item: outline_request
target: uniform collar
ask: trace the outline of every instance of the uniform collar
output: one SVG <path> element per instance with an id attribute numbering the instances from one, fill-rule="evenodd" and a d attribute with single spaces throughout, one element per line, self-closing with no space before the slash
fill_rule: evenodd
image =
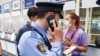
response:
<path id="1" fill-rule="evenodd" d="M 31 26 L 31 23 L 29 22 L 27 22 L 27 26 Z"/>
<path id="2" fill-rule="evenodd" d="M 32 21 L 31 26 L 35 28 L 44 36 L 46 36 L 46 32 L 47 33 L 44 29 L 34 22 L 33 23 Z"/>

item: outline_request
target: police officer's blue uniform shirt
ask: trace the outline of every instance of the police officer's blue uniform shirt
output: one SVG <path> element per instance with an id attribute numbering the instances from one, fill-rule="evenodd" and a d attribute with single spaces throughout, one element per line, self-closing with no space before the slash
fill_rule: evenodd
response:
<path id="1" fill-rule="evenodd" d="M 62 56 L 63 48 L 62 50 L 63 46 L 62 43 L 59 41 L 55 40 L 50 51 L 48 48 L 44 43 L 43 37 L 39 36 L 41 35 L 35 31 L 28 31 L 26 32 L 22 35 L 18 45 L 18 49 L 19 49 L 20 56 Z M 36 23 L 32 22 L 32 26 L 37 29 L 41 34 L 42 32 L 42 34 L 45 38 L 46 34 L 46 31 L 38 25 Z"/>

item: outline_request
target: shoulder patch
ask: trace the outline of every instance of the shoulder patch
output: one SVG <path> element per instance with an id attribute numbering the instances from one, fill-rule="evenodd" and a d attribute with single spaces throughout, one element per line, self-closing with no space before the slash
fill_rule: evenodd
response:
<path id="1" fill-rule="evenodd" d="M 37 49 L 41 52 L 46 52 L 46 50 L 45 46 L 41 43 L 40 42 L 37 46 Z"/>

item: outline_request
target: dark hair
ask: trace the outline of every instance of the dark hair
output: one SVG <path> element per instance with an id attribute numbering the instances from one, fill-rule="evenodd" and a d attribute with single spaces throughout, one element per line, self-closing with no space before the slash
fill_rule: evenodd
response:
<path id="1" fill-rule="evenodd" d="M 46 15 L 47 11 L 42 11 L 38 12 L 38 16 L 37 14 L 38 18 L 42 18 Z"/>
<path id="2" fill-rule="evenodd" d="M 81 27 L 80 17 L 78 16 L 74 13 L 68 13 L 69 16 L 70 14 L 71 19 L 74 19 L 75 20 L 75 24 L 77 27 Z"/>
<path id="3" fill-rule="evenodd" d="M 34 7 L 30 7 L 27 13 L 28 17 L 30 18 L 36 16 L 38 12 L 38 8 Z"/>

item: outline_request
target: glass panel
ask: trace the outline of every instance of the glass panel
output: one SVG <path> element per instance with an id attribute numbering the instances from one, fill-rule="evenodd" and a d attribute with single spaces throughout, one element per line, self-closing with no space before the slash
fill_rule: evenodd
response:
<path id="1" fill-rule="evenodd" d="M 96 37 L 100 37 L 100 35 L 91 35 L 91 42 L 89 43 L 94 44 L 95 44 L 95 39 Z"/>
<path id="2" fill-rule="evenodd" d="M 91 25 L 91 33 L 100 34 L 100 20 L 92 20 Z"/>
<path id="3" fill-rule="evenodd" d="M 84 29 L 85 31 L 85 21 L 81 21 L 83 31 Z"/>
<path id="4" fill-rule="evenodd" d="M 81 8 L 80 11 L 80 16 L 81 20 L 85 20 L 86 14 L 86 9 L 85 8 Z"/>
<path id="5" fill-rule="evenodd" d="M 79 14 L 82 26 L 82 29 L 85 30 L 85 23 L 86 13 L 86 9 L 84 8 L 80 8 L 80 16 Z"/>
<path id="6" fill-rule="evenodd" d="M 92 16 L 93 18 L 91 19 L 100 19 L 100 7 L 96 7 L 98 8 L 93 8 Z"/>
<path id="7" fill-rule="evenodd" d="M 93 44 L 94 44 L 95 40 L 95 37 L 100 37 L 100 7 L 96 8 L 98 7 L 96 7 L 92 9 L 92 16 L 91 21 L 88 21 L 92 23 L 90 23 L 91 27 L 91 29 L 89 26 L 90 30 L 90 34 L 92 34 L 91 37 L 90 41 L 91 39 L 90 43 Z"/>
<path id="8" fill-rule="evenodd" d="M 100 34 L 100 8 L 99 7 L 97 8 L 93 8 L 92 18 L 91 25 L 91 33 Z"/>

